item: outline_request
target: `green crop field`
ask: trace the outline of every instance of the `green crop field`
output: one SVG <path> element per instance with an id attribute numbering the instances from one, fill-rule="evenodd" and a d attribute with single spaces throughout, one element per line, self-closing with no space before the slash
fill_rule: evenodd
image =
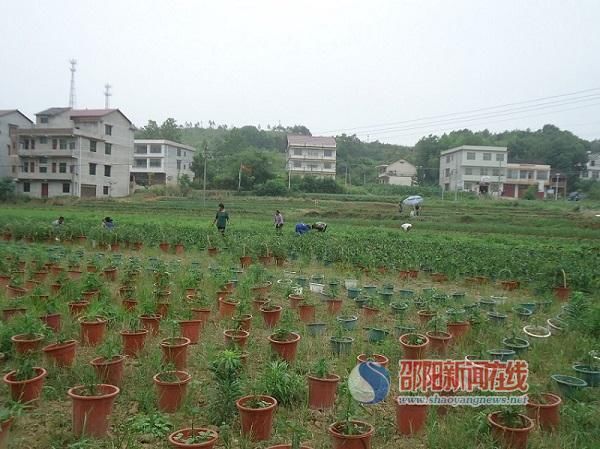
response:
<path id="1" fill-rule="evenodd" d="M 539 401 L 543 392 L 560 396 L 560 423 L 553 433 L 535 426 L 528 432 L 528 449 L 593 449 L 600 440 L 599 404 L 600 350 L 600 205 L 592 203 L 431 199 L 426 202 L 421 217 L 402 216 L 393 197 L 312 196 L 292 198 L 262 198 L 212 195 L 204 204 L 202 198 L 172 198 L 138 195 L 122 200 L 32 202 L 0 205 L 0 354 L 4 380 L 0 389 L 4 405 L 0 422 L 14 415 L 9 433 L 2 424 L 0 449 L 6 436 L 8 449 L 116 449 L 171 448 L 168 436 L 186 428 L 205 428 L 198 440 L 218 434 L 215 448 L 264 449 L 295 441 L 313 449 L 493 448 L 506 446 L 488 424 L 488 414 L 501 410 L 504 424 L 518 426 L 528 421 L 514 413 L 532 414 L 532 406 L 427 406 L 424 424 L 409 437 L 398 432 L 407 427 L 406 416 L 394 402 L 399 392 L 399 363 L 410 355 L 408 341 L 425 343 L 425 358 L 433 360 L 493 360 L 499 357 L 526 361 L 531 398 Z M 387 399 L 375 405 L 362 405 L 348 397 L 346 381 L 361 354 L 368 360 L 386 361 L 392 383 Z M 248 404 L 263 408 L 273 397 L 278 401 L 266 440 L 254 441 L 244 430 L 235 401 L 246 395 L 269 396 Z M 340 375 L 332 407 L 314 409 L 315 391 L 307 376 Z M 73 404 L 117 389 L 106 385 L 120 387 L 103 423 L 100 408 L 83 418 Z M 212 225 L 217 203 L 223 200 L 232 219 L 224 237 Z M 295 223 L 328 222 L 327 232 L 295 236 Z M 334 445 L 329 428 L 336 422 L 336 429 L 354 430 L 355 442 Z M 281 234 L 274 231 L 273 213 L 282 210 L 286 223 Z M 25 408 L 22 383 L 39 384 Z M 559 385 L 554 375 L 582 378 L 590 385 L 578 388 L 566 377 Z M 355 440 L 369 425 L 374 431 L 369 444 Z M 114 218 L 116 229 L 107 232 L 100 224 L 105 215 Z M 501 395 L 496 392 L 457 392 L 450 396 Z M 57 228 L 50 223 L 62 214 L 66 224 Z M 414 224 L 410 233 L 399 228 L 405 221 Z M 67 351 L 57 363 L 56 349 Z M 170 385 L 171 393 L 161 394 L 164 384 Z M 242 257 L 253 261 L 242 268 Z M 352 419 L 368 423 L 352 426 Z"/>

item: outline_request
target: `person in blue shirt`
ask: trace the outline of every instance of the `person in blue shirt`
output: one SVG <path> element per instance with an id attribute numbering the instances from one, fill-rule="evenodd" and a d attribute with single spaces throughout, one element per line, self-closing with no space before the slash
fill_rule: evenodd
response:
<path id="1" fill-rule="evenodd" d="M 311 230 L 311 226 L 304 223 L 297 223 L 295 227 L 295 231 L 297 235 L 302 235 L 310 231 Z"/>
<path id="2" fill-rule="evenodd" d="M 103 228 L 110 230 L 112 230 L 115 226 L 114 222 L 113 222 L 112 218 L 108 217 L 106 217 L 102 220 L 102 224 Z"/>

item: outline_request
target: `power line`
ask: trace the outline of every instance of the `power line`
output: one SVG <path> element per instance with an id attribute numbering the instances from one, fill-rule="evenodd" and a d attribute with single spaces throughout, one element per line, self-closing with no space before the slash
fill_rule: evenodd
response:
<path id="1" fill-rule="evenodd" d="M 379 128 L 389 126 L 412 123 L 428 120 L 436 119 L 453 116 L 485 111 L 530 103 L 534 103 L 546 100 L 577 95 L 590 92 L 595 92 L 600 91 L 600 87 L 593 88 L 556 95 L 541 97 L 534 99 L 502 104 L 500 105 L 486 107 L 442 114 L 428 116 L 407 120 L 384 123 L 372 125 L 359 126 L 350 128 L 344 128 L 325 131 L 321 131 L 322 134 L 329 134 L 347 131 L 351 131 L 365 129 Z"/>

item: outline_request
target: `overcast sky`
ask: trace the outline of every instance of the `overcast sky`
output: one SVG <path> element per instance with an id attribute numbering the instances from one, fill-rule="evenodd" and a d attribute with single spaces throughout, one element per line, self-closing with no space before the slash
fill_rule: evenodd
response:
<path id="1" fill-rule="evenodd" d="M 103 85 L 108 82 L 114 86 L 111 106 L 120 108 L 138 126 L 172 117 L 180 121 L 225 123 L 229 125 L 305 124 L 315 133 L 357 132 L 361 138 L 396 143 L 413 144 L 423 135 L 463 128 L 500 130 L 537 127 L 550 122 L 588 139 L 600 137 L 600 0 L 499 0 L 285 1 L 132 1 L 2 0 L 0 109 L 17 108 L 30 116 L 50 106 L 67 106 L 69 90 L 69 59 L 77 58 L 76 88 L 78 108 L 104 107 Z M 579 94 L 473 113 L 402 123 L 412 120 L 573 93 Z"/>

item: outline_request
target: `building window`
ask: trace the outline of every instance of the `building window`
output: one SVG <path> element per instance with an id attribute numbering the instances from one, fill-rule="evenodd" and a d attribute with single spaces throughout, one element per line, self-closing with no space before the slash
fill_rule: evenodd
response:
<path id="1" fill-rule="evenodd" d="M 596 160 L 595 162 L 595 160 L 591 160 L 590 162 L 590 166 L 594 167 L 595 165 Z"/>
<path id="2" fill-rule="evenodd" d="M 108 135 L 112 135 L 112 125 L 105 125 L 105 134 Z"/>
<path id="3" fill-rule="evenodd" d="M 59 173 L 66 173 L 67 164 L 65 163 L 59 163 Z"/>
<path id="4" fill-rule="evenodd" d="M 483 160 L 486 161 L 491 161 L 491 153 L 483 153 Z"/>
<path id="5" fill-rule="evenodd" d="M 330 169 L 332 168 L 332 164 L 329 162 L 325 162 L 323 166 L 325 170 L 326 169 Z"/>
<path id="6" fill-rule="evenodd" d="M 29 193 L 30 191 L 30 183 L 28 182 L 24 182 L 23 185 L 23 192 L 25 193 Z"/>
<path id="7" fill-rule="evenodd" d="M 48 161 L 47 157 L 42 157 L 38 158 L 38 163 L 41 164 L 47 164 L 48 162 Z"/>
<path id="8" fill-rule="evenodd" d="M 47 137 L 43 136 L 41 137 L 40 138 L 40 144 L 47 144 Z"/>
<path id="9" fill-rule="evenodd" d="M 139 168 L 147 168 L 147 160 L 145 159 L 134 159 L 134 167 Z"/>
<path id="10" fill-rule="evenodd" d="M 69 140 L 69 149 L 71 150 L 75 150 L 76 146 L 76 144 L 75 140 L 71 140 L 70 142 Z"/>
<path id="11" fill-rule="evenodd" d="M 96 152 L 97 150 L 97 141 L 93 140 L 90 140 L 90 152 Z"/>
<path id="12" fill-rule="evenodd" d="M 58 140 L 56 139 L 52 139 L 52 149 L 56 149 L 55 150 L 58 148 Z"/>
<path id="13" fill-rule="evenodd" d="M 22 167 L 21 171 L 27 173 L 28 171 L 29 164 L 26 162 L 25 162 Z"/>
<path id="14" fill-rule="evenodd" d="M 135 154 L 147 154 L 147 145 L 143 145 L 137 144 L 139 145 L 135 145 Z"/>
<path id="15" fill-rule="evenodd" d="M 183 167 L 185 171 L 186 169 L 187 171 L 187 166 L 185 163 Z"/>
<path id="16" fill-rule="evenodd" d="M 185 150 L 183 153 L 184 157 L 187 157 L 187 153 Z"/>
<path id="17" fill-rule="evenodd" d="M 75 172 L 75 165 L 71 164 L 69 167 L 69 172 L 72 174 L 76 173 Z"/>
<path id="18" fill-rule="evenodd" d="M 49 123 L 48 122 L 48 117 L 46 116 L 40 116 L 40 123 L 45 124 Z"/>
<path id="19" fill-rule="evenodd" d="M 445 177 L 449 177 L 450 175 L 450 170 L 451 169 L 447 168 L 445 170 Z"/>
<path id="20" fill-rule="evenodd" d="M 179 148 L 177 148 L 177 157 L 181 157 L 181 149 Z"/>
<path id="21" fill-rule="evenodd" d="M 109 193 L 109 186 L 103 186 L 103 193 L 104 195 L 108 195 Z"/>
<path id="22" fill-rule="evenodd" d="M 70 184 L 68 183 L 63 183 L 62 186 L 62 192 L 65 193 L 70 193 Z"/>
<path id="23" fill-rule="evenodd" d="M 105 148 L 105 154 L 107 155 L 111 155 L 112 151 L 112 145 L 110 143 L 106 143 L 104 144 Z"/>
<path id="24" fill-rule="evenodd" d="M 34 162 L 30 162 L 30 172 L 33 173 L 35 172 L 35 167 Z"/>
<path id="25" fill-rule="evenodd" d="M 548 178 L 548 172 L 546 171 L 537 171 L 537 180 L 547 180 Z"/>
<path id="26" fill-rule="evenodd" d="M 301 168 L 301 164 L 302 165 L 300 161 L 294 161 L 293 163 L 293 167 L 296 168 Z"/>
<path id="27" fill-rule="evenodd" d="M 329 158 L 329 157 L 333 157 L 333 151 L 331 150 L 324 150 L 324 157 Z"/>
<path id="28" fill-rule="evenodd" d="M 47 173 L 47 167 L 45 166 L 40 166 L 39 168 L 39 172 L 42 173 Z"/>
<path id="29" fill-rule="evenodd" d="M 12 167 L 12 173 L 15 174 L 16 174 L 17 170 L 17 168 L 14 164 Z"/>
<path id="30" fill-rule="evenodd" d="M 302 156 L 303 152 L 303 150 L 301 149 L 294 149 L 293 151 L 293 155 L 296 156 Z"/>
<path id="31" fill-rule="evenodd" d="M 52 173 L 56 173 L 57 165 L 54 161 L 51 165 L 51 167 Z"/>
<path id="32" fill-rule="evenodd" d="M 495 176 L 500 176 L 500 169 L 498 168 L 493 168 L 492 171 L 492 175 Z"/>
<path id="33" fill-rule="evenodd" d="M 89 163 L 89 175 L 96 175 L 96 164 L 94 163 Z"/>
<path id="34" fill-rule="evenodd" d="M 581 176 L 584 178 L 588 178 L 589 176 L 589 172 L 587 171 L 583 171 Z"/>
<path id="35" fill-rule="evenodd" d="M 487 176 L 488 174 L 488 168 L 484 167 L 482 167 L 481 170 L 481 175 L 483 176 Z"/>
<path id="36" fill-rule="evenodd" d="M 178 172 L 180 169 L 181 171 L 181 160 L 178 160 L 176 161 L 177 167 Z"/>
<path id="37" fill-rule="evenodd" d="M 162 152 L 162 148 L 160 144 L 151 144 L 150 149 L 150 153 L 155 154 L 161 154 Z"/>
<path id="38" fill-rule="evenodd" d="M 25 139 L 21 141 L 21 148 L 26 150 L 29 149 L 29 140 L 27 139 Z"/>
<path id="39" fill-rule="evenodd" d="M 597 171 L 593 171 L 592 174 L 592 178 L 597 179 L 599 178 L 599 172 Z"/>
<path id="40" fill-rule="evenodd" d="M 104 176 L 106 177 L 110 177 L 111 175 L 111 166 L 109 165 L 105 165 L 104 168 Z"/>
<path id="41" fill-rule="evenodd" d="M 466 167 L 465 170 L 465 175 L 470 175 L 474 174 L 472 172 L 472 168 L 470 167 Z"/>
<path id="42" fill-rule="evenodd" d="M 446 163 L 449 163 L 452 159 L 451 155 L 447 155 L 446 158 Z"/>
<path id="43" fill-rule="evenodd" d="M 162 166 L 161 159 L 155 158 L 153 159 L 149 159 L 149 166 L 155 168 L 159 168 Z"/>
<path id="44" fill-rule="evenodd" d="M 469 160 L 475 160 L 476 158 L 476 153 L 474 152 L 467 152 L 466 155 L 466 159 Z"/>
<path id="45" fill-rule="evenodd" d="M 503 161 L 504 161 L 504 154 L 500 153 L 497 153 L 496 156 L 496 161 L 500 162 Z"/>
<path id="46" fill-rule="evenodd" d="M 67 148 L 67 140 L 65 139 L 59 139 L 59 148 L 62 150 L 66 150 Z"/>

